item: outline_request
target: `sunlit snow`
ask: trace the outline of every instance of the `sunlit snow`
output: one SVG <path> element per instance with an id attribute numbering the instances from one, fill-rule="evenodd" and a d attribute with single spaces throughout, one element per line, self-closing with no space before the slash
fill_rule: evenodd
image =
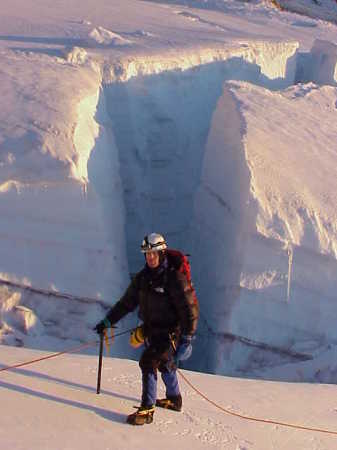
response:
<path id="1" fill-rule="evenodd" d="M 208 373 L 286 381 L 336 382 L 337 310 L 335 304 L 337 284 L 337 194 L 336 143 L 337 74 L 336 3 L 329 0 L 314 2 L 208 0 L 172 1 L 142 0 L 68 2 L 5 0 L 1 6 L 0 33 L 0 213 L 0 336 L 2 345 L 25 347 L 16 355 L 24 360 L 31 349 L 53 351 L 95 339 L 92 327 L 125 290 L 131 275 L 144 265 L 139 246 L 144 235 L 155 230 L 165 235 L 170 245 L 191 254 L 192 273 L 202 311 L 193 355 L 184 368 Z M 224 436 L 226 425 L 221 431 L 214 448 L 250 449 L 279 448 L 273 436 L 269 446 L 252 435 L 243 442 Z M 138 354 L 129 348 L 126 335 L 113 344 L 112 356 L 137 359 Z M 121 331 L 138 323 L 135 314 L 118 324 Z M 190 420 L 198 424 L 203 414 L 199 413 Z M 167 429 L 164 416 L 158 434 Z M 211 445 L 213 441 L 200 439 L 200 445 Z M 310 448 L 303 441 L 294 448 Z M 185 434 L 180 427 L 175 436 Z"/>

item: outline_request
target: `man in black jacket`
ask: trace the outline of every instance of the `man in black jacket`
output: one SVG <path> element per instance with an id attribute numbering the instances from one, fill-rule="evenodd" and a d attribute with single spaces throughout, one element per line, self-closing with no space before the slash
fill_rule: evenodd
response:
<path id="1" fill-rule="evenodd" d="M 134 311 L 138 307 L 138 314 L 143 323 L 142 329 L 145 343 L 145 349 L 142 354 L 139 364 L 142 372 L 142 398 L 141 405 L 136 412 L 127 416 L 127 422 L 134 425 L 141 425 L 152 422 L 155 405 L 181 412 L 182 402 L 176 371 L 178 361 L 188 359 L 192 352 L 191 342 L 196 330 L 199 312 L 197 300 L 193 286 L 184 272 L 178 270 L 171 260 L 167 251 L 167 245 L 162 235 L 153 233 L 144 238 L 141 249 L 145 255 L 146 265 L 133 279 L 122 298 L 111 308 L 104 319 L 96 325 L 95 330 L 100 334 L 106 328 L 110 327 L 130 312 Z M 157 400 L 157 370 L 161 371 L 161 376 L 166 388 L 166 398 Z"/>

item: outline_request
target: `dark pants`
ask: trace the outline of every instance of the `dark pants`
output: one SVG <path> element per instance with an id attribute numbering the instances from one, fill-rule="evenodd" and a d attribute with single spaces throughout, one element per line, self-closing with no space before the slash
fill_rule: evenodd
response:
<path id="1" fill-rule="evenodd" d="M 147 344 L 139 363 L 142 373 L 142 406 L 150 406 L 156 404 L 157 394 L 157 371 L 161 371 L 161 376 L 166 388 L 166 395 L 167 397 L 180 395 L 180 393 L 176 371 L 177 368 L 174 359 L 174 351 L 170 339 L 168 335 L 159 335 L 151 337 Z"/>

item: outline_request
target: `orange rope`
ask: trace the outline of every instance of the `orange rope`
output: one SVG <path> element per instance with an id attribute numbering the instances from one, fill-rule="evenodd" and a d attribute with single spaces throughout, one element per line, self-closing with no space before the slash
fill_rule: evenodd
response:
<path id="1" fill-rule="evenodd" d="M 48 355 L 43 357 L 28 361 L 0 368 L 0 372 L 5 371 L 12 369 L 21 367 L 41 361 L 53 358 L 59 356 L 63 354 L 75 352 L 87 347 L 92 346 L 97 343 L 96 341 L 94 342 L 86 343 L 86 344 L 66 350 Z"/>
<path id="2" fill-rule="evenodd" d="M 91 341 L 93 342 L 86 343 L 81 345 L 81 346 L 70 348 L 70 349 L 55 353 L 50 354 L 46 356 L 32 360 L 0 368 L 0 372 L 5 371 L 12 369 L 21 367 L 35 363 L 45 360 L 47 360 L 64 354 L 71 353 L 75 352 L 88 347 L 93 346 L 97 344 L 97 341 Z M 129 329 L 125 331 L 114 335 L 112 330 L 111 332 L 111 337 L 108 337 L 108 341 L 109 340 L 113 341 L 115 337 L 117 337 L 130 332 L 133 329 Z"/>
<path id="3" fill-rule="evenodd" d="M 337 431 L 328 430 L 319 428 L 309 427 L 268 419 L 264 419 L 247 416 L 231 411 L 222 407 L 222 406 L 211 400 L 193 385 L 178 368 L 178 373 L 189 386 L 199 395 L 209 403 L 225 413 L 242 419 L 251 421 L 282 426 L 292 428 L 309 431 L 319 432 L 333 435 L 337 435 Z M 63 354 L 75 352 L 87 347 L 92 346 L 97 344 L 97 341 L 83 344 L 80 346 L 76 347 L 66 350 L 48 355 L 43 357 L 13 365 L 0 368 L 0 372 L 9 370 L 25 366 L 31 364 L 63 355 Z M 117 337 L 126 333 L 131 332 L 128 330 L 114 336 Z M 108 339 L 113 339 L 113 336 L 112 337 Z"/>
<path id="4" fill-rule="evenodd" d="M 194 391 L 208 402 L 220 410 L 226 413 L 239 418 L 246 420 L 276 425 L 292 428 L 303 430 L 318 432 L 325 433 L 333 435 L 337 435 L 337 431 L 333 431 L 319 428 L 309 427 L 274 420 L 257 418 L 243 415 L 226 409 L 219 405 L 215 402 L 211 400 L 193 385 L 178 368 L 178 373 L 184 380 Z"/>

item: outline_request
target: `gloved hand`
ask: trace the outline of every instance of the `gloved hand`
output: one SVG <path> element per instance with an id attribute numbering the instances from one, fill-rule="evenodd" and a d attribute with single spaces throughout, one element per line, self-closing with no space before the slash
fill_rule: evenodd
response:
<path id="1" fill-rule="evenodd" d="M 106 318 L 97 323 L 93 330 L 97 332 L 97 334 L 101 334 L 106 328 L 110 328 L 111 326 L 111 325 L 110 321 Z"/>
<path id="2" fill-rule="evenodd" d="M 191 355 L 192 353 L 192 345 L 191 343 L 193 336 L 189 335 L 182 335 L 180 338 L 177 348 L 176 352 L 175 357 L 176 362 L 187 360 Z"/>

